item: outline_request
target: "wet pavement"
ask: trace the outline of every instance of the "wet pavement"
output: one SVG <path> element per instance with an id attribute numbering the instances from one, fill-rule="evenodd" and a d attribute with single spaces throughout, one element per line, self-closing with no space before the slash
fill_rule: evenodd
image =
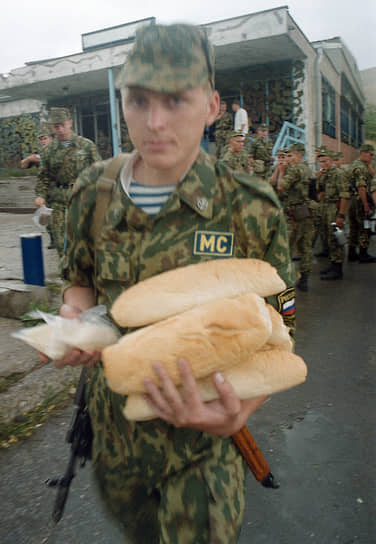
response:
<path id="1" fill-rule="evenodd" d="M 343 281 L 325 282 L 319 280 L 319 270 L 327 265 L 325 259 L 315 263 L 309 293 L 297 293 L 298 326 L 296 350 L 307 362 L 309 373 L 306 383 L 289 391 L 275 395 L 249 420 L 249 427 L 280 485 L 279 490 L 265 489 L 249 473 L 246 501 L 246 509 L 240 544 L 369 544 L 376 543 L 376 438 L 375 433 L 376 307 L 376 265 L 345 264 Z M 26 442 L 9 450 L 0 452 L 0 543 L 5 544 L 115 544 L 127 541 L 105 515 L 96 497 L 88 466 L 81 470 L 73 482 L 64 517 L 54 530 L 50 518 L 55 491 L 44 486 L 44 480 L 64 471 L 69 451 L 63 440 L 72 410 L 66 409 L 62 414 L 54 417 Z M 376 255 L 376 239 L 374 235 L 371 250 Z"/>

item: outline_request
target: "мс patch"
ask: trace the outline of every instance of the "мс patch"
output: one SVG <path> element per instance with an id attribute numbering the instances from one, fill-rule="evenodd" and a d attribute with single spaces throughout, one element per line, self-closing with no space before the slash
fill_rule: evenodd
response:
<path id="1" fill-rule="evenodd" d="M 234 245 L 234 233 L 224 232 L 200 231 L 196 231 L 194 239 L 193 254 L 196 255 L 209 255 L 225 257 L 233 255 Z"/>

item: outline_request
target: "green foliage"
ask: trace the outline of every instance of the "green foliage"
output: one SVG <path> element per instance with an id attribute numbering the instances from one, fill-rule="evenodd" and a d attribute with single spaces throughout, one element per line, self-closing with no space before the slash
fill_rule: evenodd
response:
<path id="1" fill-rule="evenodd" d="M 29 306 L 29 311 L 21 316 L 19 320 L 23 321 L 26 327 L 32 327 L 44 323 L 44 319 L 39 319 L 32 316 L 32 312 L 39 310 L 43 312 L 56 315 L 58 314 L 58 310 L 56 307 L 52 307 L 48 302 L 42 303 L 31 302 Z"/>
<path id="2" fill-rule="evenodd" d="M 376 142 L 376 106 L 371 105 L 367 105 L 365 113 L 365 136 L 367 140 L 371 140 L 375 142 Z"/>
<path id="3" fill-rule="evenodd" d="M 0 167 L 11 168 L 19 165 L 20 161 L 27 156 L 38 149 L 39 145 L 37 135 L 40 119 L 40 113 L 32 113 L 30 114 L 24 114 L 0 119 Z"/>

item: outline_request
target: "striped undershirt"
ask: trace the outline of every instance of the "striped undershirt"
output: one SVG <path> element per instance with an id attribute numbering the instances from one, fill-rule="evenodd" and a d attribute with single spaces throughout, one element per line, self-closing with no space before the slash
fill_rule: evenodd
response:
<path id="1" fill-rule="evenodd" d="M 171 194 L 174 190 L 176 186 L 175 185 L 147 186 L 139 184 L 132 179 L 129 189 L 129 196 L 133 203 L 149 215 L 154 216 L 158 213 Z"/>

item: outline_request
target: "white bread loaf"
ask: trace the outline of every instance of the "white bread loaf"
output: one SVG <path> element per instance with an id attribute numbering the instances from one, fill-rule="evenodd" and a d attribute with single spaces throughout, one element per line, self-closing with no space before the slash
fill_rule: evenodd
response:
<path id="1" fill-rule="evenodd" d="M 219 371 L 238 363 L 263 346 L 271 336 L 272 326 L 270 315 L 264 300 L 260 296 L 251 293 L 243 296 L 212 301 L 160 322 L 138 330 L 122 337 L 116 344 L 106 347 L 102 353 L 102 360 L 109 387 L 115 392 L 125 394 L 145 391 L 143 380 L 146 376 L 158 381 L 152 367 L 152 363 L 157 360 L 164 364 L 173 382 L 177 385 L 181 382 L 177 364 L 178 359 L 182 357 L 190 361 L 193 373 L 196 378 L 204 377 L 215 371 Z"/>
<path id="2" fill-rule="evenodd" d="M 266 349 L 277 348 L 292 352 L 293 348 L 293 343 L 291 337 L 289 333 L 289 328 L 285 324 L 281 315 L 274 307 L 269 304 L 266 304 L 269 312 L 272 324 L 272 333 L 264 347 Z"/>
<path id="3" fill-rule="evenodd" d="M 276 269 L 267 262 L 256 259 L 217 259 L 187 266 L 165 272 L 142 281 L 123 292 L 115 301 L 111 309 L 111 315 L 118 324 L 123 327 L 141 327 L 181 313 L 195 307 L 219 298 L 233 297 L 249 293 L 256 293 L 262 297 L 266 297 L 283 291 L 286 287 L 285 283 L 279 276 Z"/>
<path id="4" fill-rule="evenodd" d="M 279 349 L 270 349 L 256 352 L 250 355 L 246 361 L 221 371 L 225 378 L 233 387 L 237 395 L 242 399 L 246 399 L 273 394 L 291 388 L 304 382 L 307 374 L 307 368 L 302 358 L 290 352 Z M 133 394 L 128 396 L 123 414 L 126 418 L 132 420 L 146 420 L 155 417 L 152 409 L 142 394 Z M 219 397 L 218 393 L 214 385 L 212 376 L 208 376 L 197 381 L 201 396 L 204 402 L 213 400 Z"/>

